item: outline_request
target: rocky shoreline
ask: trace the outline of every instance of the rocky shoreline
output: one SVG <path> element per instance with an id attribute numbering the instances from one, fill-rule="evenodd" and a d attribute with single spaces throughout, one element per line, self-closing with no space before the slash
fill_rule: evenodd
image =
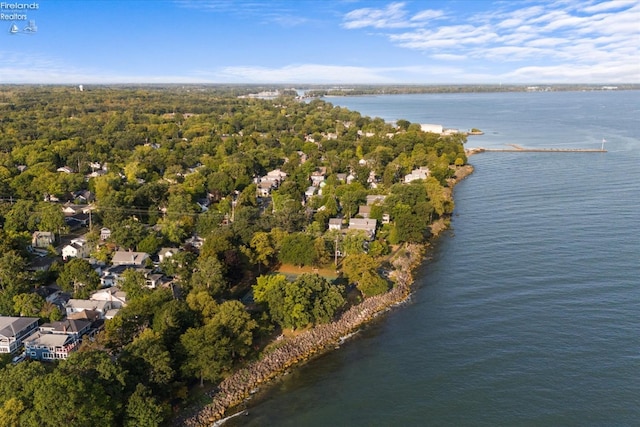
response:
<path id="1" fill-rule="evenodd" d="M 354 332 L 377 316 L 391 307 L 405 301 L 410 295 L 413 282 L 413 270 L 423 262 L 426 245 L 407 244 L 396 253 L 391 261 L 394 268 L 391 276 L 395 283 L 392 289 L 385 294 L 367 298 L 361 303 L 348 309 L 339 319 L 331 323 L 317 326 L 297 336 L 284 340 L 280 346 L 260 359 L 237 371 L 220 383 L 211 396 L 213 401 L 191 418 L 178 420 L 173 424 L 192 427 L 209 426 L 229 415 L 228 410 L 241 404 L 258 388 L 273 379 L 285 373 L 287 369 L 339 344 L 343 338 Z M 472 166 L 467 165 L 456 169 L 456 176 L 451 182 L 451 187 L 474 171 Z M 438 230 L 443 229 L 442 225 L 433 229 Z M 439 233 L 435 232 L 434 237 Z"/>

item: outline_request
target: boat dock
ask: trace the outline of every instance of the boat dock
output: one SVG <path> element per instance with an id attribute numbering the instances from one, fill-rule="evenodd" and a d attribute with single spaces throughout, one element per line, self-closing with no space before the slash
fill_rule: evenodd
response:
<path id="1" fill-rule="evenodd" d="M 466 150 L 466 155 L 471 155 L 486 152 L 517 152 L 521 153 L 532 152 L 559 153 L 605 153 L 608 151 L 603 148 L 596 149 L 582 148 L 528 148 L 522 147 L 516 144 L 509 144 L 507 145 L 513 148 L 487 148 L 479 147 Z"/>

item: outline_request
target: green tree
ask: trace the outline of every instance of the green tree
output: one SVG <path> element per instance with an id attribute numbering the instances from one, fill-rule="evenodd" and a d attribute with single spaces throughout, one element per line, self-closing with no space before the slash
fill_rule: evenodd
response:
<path id="1" fill-rule="evenodd" d="M 285 303 L 286 289 L 289 284 L 285 275 L 279 274 L 274 275 L 262 275 L 257 278 L 257 282 L 253 287 L 253 297 L 256 302 L 266 305 L 268 309 L 271 319 L 282 326 L 284 325 L 285 313 Z"/>
<path id="2" fill-rule="evenodd" d="M 201 255 L 195 263 L 195 268 L 191 280 L 192 288 L 197 289 L 205 289 L 213 296 L 219 295 L 221 293 L 227 288 L 227 283 L 224 274 L 224 268 L 222 264 L 216 256 L 205 256 Z"/>
<path id="3" fill-rule="evenodd" d="M 164 343 L 161 334 L 151 329 L 145 329 L 141 334 L 134 339 L 131 343 L 124 347 L 123 352 L 120 359 L 124 367 L 128 372 L 128 378 L 132 378 L 140 383 L 149 384 L 159 393 L 174 380 L 176 374 L 172 366 L 172 358 Z"/>
<path id="4" fill-rule="evenodd" d="M 131 250 L 135 249 L 138 245 L 148 234 L 146 227 L 141 223 L 131 218 L 129 218 L 114 228 L 111 235 L 111 239 L 120 246 Z"/>
<path id="5" fill-rule="evenodd" d="M 168 414 L 169 408 L 165 405 L 157 401 L 150 389 L 141 384 L 137 384 L 135 391 L 129 398 L 126 408 L 126 414 L 125 427 L 156 427 L 162 425 Z"/>
<path id="6" fill-rule="evenodd" d="M 267 268 L 274 261 L 276 250 L 270 234 L 266 232 L 256 232 L 251 240 L 250 245 L 255 254 L 255 260 L 258 265 L 263 265 Z"/>
<path id="7" fill-rule="evenodd" d="M 126 294 L 129 301 L 140 298 L 150 293 L 151 291 L 147 286 L 146 279 L 143 272 L 128 267 L 122 274 L 123 282 L 122 280 L 121 288 Z"/>
<path id="8" fill-rule="evenodd" d="M 20 316 L 24 316 L 28 317 L 35 316 L 39 315 L 45 303 L 45 301 L 42 297 L 35 293 L 24 293 L 14 296 L 13 298 L 15 305 L 14 309 Z"/>
<path id="9" fill-rule="evenodd" d="M 67 228 L 65 223 L 64 214 L 57 203 L 41 202 L 36 206 L 37 226 L 38 231 L 48 231 L 56 233 L 59 233 Z"/>
<path id="10" fill-rule="evenodd" d="M 368 297 L 381 294 L 387 291 L 389 287 L 387 281 L 382 278 L 377 272 L 378 264 L 374 258 L 367 254 L 362 253 L 360 254 L 353 254 L 349 255 L 343 260 L 342 267 L 343 272 L 351 283 L 355 283 L 358 289 L 364 297 Z"/>
<path id="11" fill-rule="evenodd" d="M 151 233 L 137 243 L 137 251 L 144 252 L 149 254 L 153 254 L 157 252 L 160 248 L 163 242 L 163 239 L 159 237 L 152 233 Z"/>
<path id="12" fill-rule="evenodd" d="M 27 426 L 85 426 L 92 425 L 98 419 L 105 425 L 114 425 L 115 415 L 110 405 L 114 403 L 106 394 L 103 388 L 97 383 L 93 382 L 86 378 L 68 376 L 57 370 L 38 381 L 33 398 L 33 409 L 21 419 L 22 425 Z M 64 399 L 56 398 L 64 395 Z"/>
<path id="13" fill-rule="evenodd" d="M 20 427 L 20 417 L 22 413 L 25 409 L 25 404 L 19 399 L 15 398 L 11 398 L 6 400 L 0 408 L 0 425 L 7 427 Z"/>
<path id="14" fill-rule="evenodd" d="M 12 207 L 10 211 L 5 216 L 4 228 L 9 231 L 19 232 L 22 231 L 34 231 L 36 228 L 35 206 L 36 206 L 35 202 L 28 200 L 18 200 Z"/>
<path id="15" fill-rule="evenodd" d="M 65 291 L 74 293 L 74 297 L 79 298 L 86 298 L 92 291 L 97 290 L 100 282 L 99 276 L 88 261 L 78 258 L 73 258 L 65 264 L 57 279 L 58 285 Z"/>
<path id="16" fill-rule="evenodd" d="M 283 275 L 270 276 L 261 276 L 254 288 L 254 300 L 259 303 L 263 303 L 267 305 L 271 318 L 283 328 L 300 328 L 311 324 L 328 322 L 339 308 L 343 306 L 345 301 L 342 292 L 342 288 L 331 284 L 324 278 L 316 274 L 305 273 L 299 276 L 293 283 L 289 283 Z"/>
<path id="17" fill-rule="evenodd" d="M 0 255 L 0 289 L 4 291 L 11 287 L 22 287 L 26 282 L 27 276 L 25 272 L 27 264 L 26 260 L 15 250 L 10 250 Z"/>
<path id="18" fill-rule="evenodd" d="M 199 378 L 202 386 L 204 380 L 215 381 L 219 380 L 222 374 L 231 369 L 234 357 L 246 355 L 250 349 L 253 338 L 253 331 L 257 325 L 251 318 L 239 301 L 227 301 L 220 305 L 216 314 L 202 327 L 189 329 L 182 335 L 180 340 L 188 357 L 182 367 L 184 374 Z"/>
<path id="19" fill-rule="evenodd" d="M 279 258 L 281 262 L 300 266 L 311 265 L 315 262 L 315 258 L 314 241 L 313 237 L 304 233 L 292 233 L 285 237 L 282 242 L 279 254 Z"/>

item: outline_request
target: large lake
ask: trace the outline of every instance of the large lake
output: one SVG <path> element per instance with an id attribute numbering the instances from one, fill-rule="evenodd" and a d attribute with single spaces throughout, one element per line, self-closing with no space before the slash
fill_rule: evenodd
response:
<path id="1" fill-rule="evenodd" d="M 338 349 L 295 370 L 249 404 L 249 415 L 234 419 L 226 425 L 267 426 L 300 426 L 619 425 L 640 424 L 640 91 L 611 91 L 607 92 L 571 92 L 415 95 L 327 98 L 328 102 L 390 121 L 400 119 L 461 129 L 480 128 L 486 135 L 469 137 L 467 146 L 502 147 L 511 143 L 527 147 L 599 148 L 604 137 L 607 153 L 482 153 L 469 158 L 476 172 L 456 187 L 453 227 L 438 240 L 432 253 L 419 272 L 411 302 L 381 317 Z"/>

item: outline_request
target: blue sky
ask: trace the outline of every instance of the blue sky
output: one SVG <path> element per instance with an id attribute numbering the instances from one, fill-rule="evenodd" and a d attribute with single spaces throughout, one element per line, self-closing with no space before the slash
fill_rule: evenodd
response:
<path id="1" fill-rule="evenodd" d="M 0 83 L 251 83 L 332 84 L 609 83 L 640 83 L 640 0 L 550 0 L 494 1 L 472 0 L 457 1 L 309 0 L 267 0 L 83 1 L 0 1 Z M 37 9 L 16 9 L 16 5 L 37 5 Z M 25 31 L 31 21 L 38 31 Z M 15 23 L 16 33 L 8 31 Z"/>

